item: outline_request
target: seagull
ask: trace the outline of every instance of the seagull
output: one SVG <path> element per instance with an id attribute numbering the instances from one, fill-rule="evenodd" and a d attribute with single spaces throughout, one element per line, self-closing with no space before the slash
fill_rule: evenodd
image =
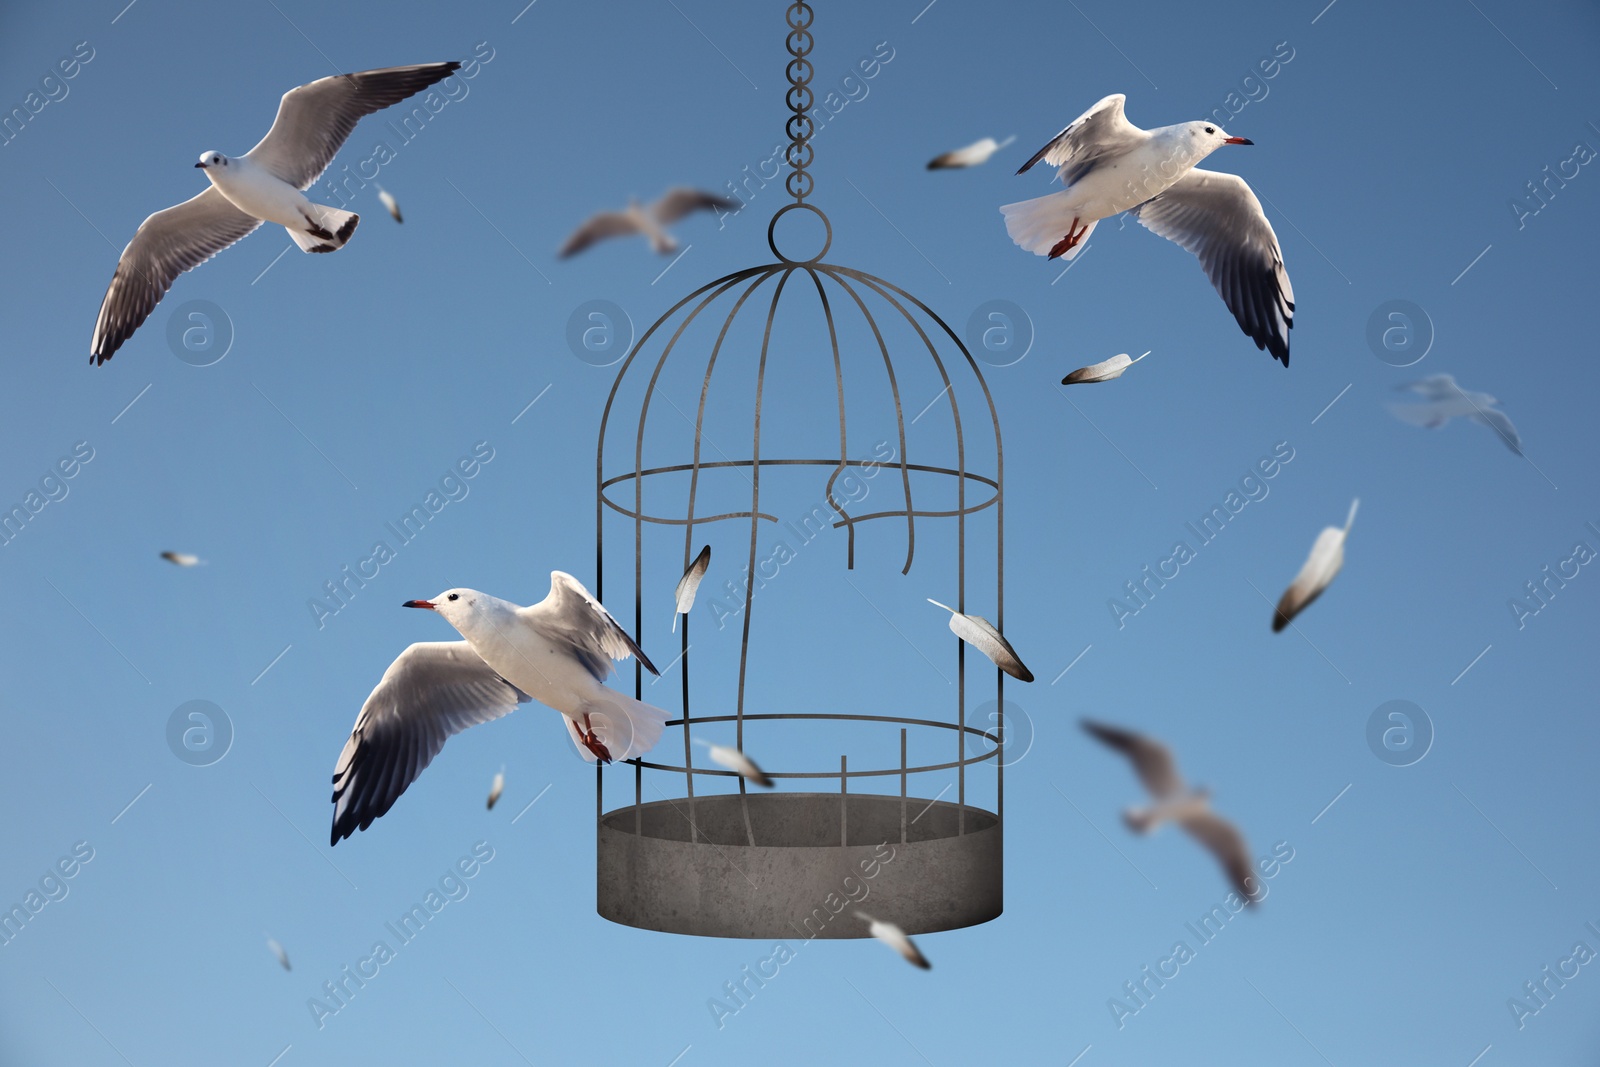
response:
<path id="1" fill-rule="evenodd" d="M 413 643 L 392 663 L 363 706 L 335 767 L 333 801 L 332 845 L 385 814 L 455 732 L 510 714 L 518 704 L 536 700 L 561 713 L 580 753 L 588 762 L 632 759 L 650 750 L 660 738 L 668 714 L 603 685 L 615 661 L 636 656 L 645 669 L 659 673 L 637 644 L 573 576 L 553 570 L 549 596 L 527 608 L 468 588 L 449 589 L 432 600 L 407 600 L 402 606 L 436 611 L 464 637 L 465 641 Z"/>
<path id="2" fill-rule="evenodd" d="M 1208 789 L 1189 790 L 1177 769 L 1171 751 L 1158 741 L 1130 731 L 1085 720 L 1080 721 L 1084 729 L 1103 743 L 1128 757 L 1136 773 L 1155 801 L 1148 809 L 1131 808 L 1124 811 L 1124 821 L 1131 830 L 1141 834 L 1151 834 L 1163 821 L 1175 822 L 1213 853 L 1223 867 L 1231 883 L 1247 903 L 1256 903 L 1251 885 L 1257 883 L 1246 843 L 1237 827 L 1210 809 Z"/>
<path id="3" fill-rule="evenodd" d="M 665 230 L 665 226 L 700 210 L 732 210 L 741 206 L 738 201 L 686 187 L 668 190 L 653 205 L 645 206 L 632 197 L 627 209 L 621 212 L 603 212 L 593 215 L 571 234 L 558 253 L 560 257 L 567 258 L 606 238 L 634 234 L 648 235 L 653 250 L 662 254 L 671 254 L 679 245 Z"/>
<path id="4" fill-rule="evenodd" d="M 856 917 L 869 924 L 869 934 L 891 947 L 910 963 L 925 970 L 931 969 L 931 965 L 910 938 L 900 927 L 892 923 L 877 919 L 861 911 L 855 911 Z"/>
<path id="5" fill-rule="evenodd" d="M 774 781 L 751 759 L 739 749 L 714 744 L 701 738 L 695 738 L 696 742 L 706 747 L 711 759 L 725 768 L 734 771 L 742 777 L 759 786 L 772 789 Z"/>
<path id="6" fill-rule="evenodd" d="M 292 970 L 286 951 L 280 943 L 275 939 L 266 935 L 266 945 L 286 971 Z"/>
<path id="7" fill-rule="evenodd" d="M 980 616 L 964 614 L 928 597 L 928 602 L 951 613 L 949 627 L 960 639 L 976 648 L 1006 673 L 1024 682 L 1034 682 L 1034 676 L 1022 662 L 1011 645 L 993 625 Z"/>
<path id="8" fill-rule="evenodd" d="M 192 554 L 170 551 L 163 551 L 160 555 L 162 559 L 180 567 L 194 567 L 203 562 L 200 558 Z"/>
<path id="9" fill-rule="evenodd" d="M 1102 362 L 1081 368 L 1072 372 L 1062 379 L 1062 385 L 1105 382 L 1120 377 L 1128 367 L 1149 355 L 1148 351 L 1139 357 L 1131 358 L 1125 353 L 1116 355 Z"/>
<path id="10" fill-rule="evenodd" d="M 487 810 L 491 810 L 503 793 L 505 783 L 504 764 L 501 769 L 494 777 L 487 800 Z"/>
<path id="11" fill-rule="evenodd" d="M 1212 122 L 1196 121 L 1146 131 L 1133 126 L 1124 116 L 1125 95 L 1113 94 L 1102 99 L 1037 152 L 1017 173 L 1023 173 L 1041 160 L 1055 167 L 1066 189 L 1048 196 L 1000 207 L 1014 243 L 1040 256 L 1074 258 L 1098 221 L 1127 210 L 1145 227 L 1194 253 L 1245 334 L 1287 367 L 1295 304 L 1280 246 L 1256 196 L 1238 176 L 1199 169 L 1195 165 L 1222 145 L 1251 145 L 1250 139 L 1232 136 Z"/>
<path id="12" fill-rule="evenodd" d="M 965 147 L 944 153 L 936 157 L 927 164 L 926 169 L 930 170 L 968 168 L 986 163 L 998 150 L 1007 146 L 1015 140 L 1015 136 L 1011 136 L 1000 142 L 996 142 L 992 137 L 985 137 Z"/>
<path id="13" fill-rule="evenodd" d="M 710 546 L 706 544 L 680 579 L 675 590 L 676 607 L 671 630 L 675 633 L 678 615 L 686 615 L 691 611 L 698 588 L 708 569 L 711 552 Z"/>
<path id="14" fill-rule="evenodd" d="M 1276 606 L 1272 627 L 1273 632 L 1281 632 L 1296 616 L 1317 599 L 1342 568 L 1344 556 L 1343 546 L 1359 506 L 1359 498 L 1352 502 L 1344 528 L 1326 527 L 1318 536 L 1305 563 Z"/>
<path id="15" fill-rule="evenodd" d="M 361 117 L 399 102 L 445 78 L 461 66 L 453 61 L 329 76 L 291 90 L 283 96 L 272 128 L 256 146 L 240 157 L 207 150 L 194 166 L 204 170 L 211 186 L 193 198 L 147 217 L 123 252 L 100 309 L 91 345 L 91 361 L 99 365 L 110 359 L 148 317 L 179 274 L 192 269 L 270 221 L 283 225 L 303 252 L 331 252 L 345 246 L 360 219 L 356 214 L 312 202 L 302 193 L 318 180 Z"/>
<path id="16" fill-rule="evenodd" d="M 377 188 L 377 197 L 397 223 L 403 223 L 402 213 L 394 196 L 380 185 Z"/>
<path id="17" fill-rule="evenodd" d="M 1499 400 L 1488 394 L 1462 390 L 1450 374 L 1440 374 L 1396 387 L 1417 393 L 1426 402 L 1406 405 L 1390 404 L 1390 411 L 1401 420 L 1430 429 L 1440 428 L 1453 417 L 1466 417 L 1496 431 L 1509 449 L 1518 455 L 1522 455 L 1520 436 L 1507 415 L 1495 407 Z"/>

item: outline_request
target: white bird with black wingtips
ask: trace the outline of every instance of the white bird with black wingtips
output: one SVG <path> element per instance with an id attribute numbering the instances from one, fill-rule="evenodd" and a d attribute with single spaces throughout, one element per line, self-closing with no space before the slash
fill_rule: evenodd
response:
<path id="1" fill-rule="evenodd" d="M 465 641 L 414 643 L 393 662 L 364 705 L 335 767 L 331 843 L 336 843 L 386 813 L 453 734 L 512 712 L 517 705 L 534 699 L 561 713 L 580 754 L 589 762 L 632 759 L 650 750 L 661 736 L 668 713 L 605 686 L 614 662 L 634 656 L 653 674 L 659 673 L 637 644 L 573 576 L 553 570 L 549 595 L 540 603 L 524 607 L 472 589 L 450 589 L 431 600 L 409 600 L 402 606 L 435 611 L 465 637 Z"/>
<path id="2" fill-rule="evenodd" d="M 1074 259 L 1100 220 L 1127 211 L 1148 228 L 1194 254 L 1245 334 L 1287 367 L 1295 302 L 1279 244 L 1255 194 L 1238 176 L 1199 169 L 1196 165 L 1221 146 L 1253 144 L 1248 139 L 1232 136 L 1212 122 L 1194 121 L 1144 131 L 1125 119 L 1123 93 L 1105 97 L 1070 124 L 1019 169 L 1019 175 L 1041 160 L 1055 167 L 1066 189 L 1040 198 L 1000 207 L 1013 242 L 1034 254 Z"/>
<path id="3" fill-rule="evenodd" d="M 603 212 L 593 215 L 571 234 L 557 254 L 562 258 L 570 257 L 602 240 L 613 237 L 636 234 L 644 235 L 649 239 L 653 252 L 669 254 L 677 250 L 678 244 L 664 227 L 697 211 L 730 211 L 740 207 L 739 201 L 691 188 L 681 187 L 669 190 L 650 206 L 643 205 L 636 199 L 630 199 L 629 206 L 622 212 Z"/>
<path id="4" fill-rule="evenodd" d="M 1248 848 L 1237 826 L 1211 811 L 1208 789 L 1189 789 L 1178 770 L 1170 750 L 1158 741 L 1135 732 L 1086 720 L 1080 722 L 1087 732 L 1111 748 L 1124 754 L 1155 802 L 1147 808 L 1129 808 L 1124 813 L 1124 821 L 1131 830 L 1141 834 L 1151 834 L 1162 822 L 1173 821 L 1213 853 L 1245 903 L 1253 903 L 1261 885 L 1253 870 Z"/>
<path id="5" fill-rule="evenodd" d="M 360 219 L 355 213 L 311 202 L 304 194 L 326 169 L 361 117 L 395 104 L 449 76 L 461 66 L 453 61 L 334 75 L 292 89 L 282 97 L 274 124 L 262 141 L 240 157 L 207 150 L 194 166 L 204 170 L 211 186 L 193 198 L 147 217 L 121 256 L 100 310 L 91 344 L 91 360 L 99 365 L 110 359 L 147 318 L 180 274 L 194 268 L 270 221 L 282 225 L 304 252 L 331 252 L 345 246 Z"/>

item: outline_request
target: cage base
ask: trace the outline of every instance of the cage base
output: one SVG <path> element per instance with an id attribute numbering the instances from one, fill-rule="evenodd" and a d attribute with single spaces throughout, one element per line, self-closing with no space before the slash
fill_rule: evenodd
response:
<path id="1" fill-rule="evenodd" d="M 597 913 L 615 923 L 657 931 L 730 938 L 867 937 L 867 925 L 853 916 L 856 909 L 895 923 L 912 934 L 968 927 L 994 919 L 1003 912 L 1002 825 L 998 815 L 980 808 L 899 796 L 795 792 L 701 796 L 692 801 L 696 841 L 690 842 L 690 800 L 678 799 L 616 809 L 600 818 L 597 848 Z"/>

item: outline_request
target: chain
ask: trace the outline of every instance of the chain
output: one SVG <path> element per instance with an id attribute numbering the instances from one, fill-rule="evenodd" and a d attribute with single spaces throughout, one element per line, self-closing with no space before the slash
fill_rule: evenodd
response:
<path id="1" fill-rule="evenodd" d="M 790 30 L 786 40 L 787 51 L 793 57 L 786 68 L 789 85 L 785 100 L 792 113 L 786 124 L 786 133 L 790 140 L 786 153 L 786 159 L 792 169 L 785 182 L 786 189 L 799 205 L 813 190 L 814 182 L 807 169 L 813 161 L 814 151 L 809 142 L 814 132 L 813 122 L 809 112 L 815 99 L 809 86 L 813 75 L 813 64 L 806 58 L 813 48 L 813 39 L 809 30 L 814 18 L 810 5 L 803 0 L 797 0 L 787 8 L 786 20 Z"/>

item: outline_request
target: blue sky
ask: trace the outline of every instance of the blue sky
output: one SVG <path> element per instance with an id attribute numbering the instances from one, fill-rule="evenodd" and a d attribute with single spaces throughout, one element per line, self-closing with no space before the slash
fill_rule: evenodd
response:
<path id="1" fill-rule="evenodd" d="M 19 902 L 67 858 L 50 900 L 0 952 L 0 1059 L 7 1063 L 680 1062 L 1060 1063 L 1539 1064 L 1591 1062 L 1600 1043 L 1600 966 L 1585 966 L 1520 1026 L 1507 1001 L 1585 944 L 1599 951 L 1600 863 L 1592 841 L 1598 585 L 1587 565 L 1520 621 L 1508 602 L 1600 536 L 1592 427 L 1594 235 L 1599 224 L 1600 14 L 1584 3 L 1269 4 L 823 4 L 815 25 L 817 78 L 847 99 L 817 137 L 814 197 L 834 226 L 830 258 L 913 291 L 959 330 L 989 300 L 1020 307 L 1034 336 L 1025 359 L 985 369 L 1005 433 L 1007 633 L 1040 680 L 1005 688 L 1030 725 L 1032 746 L 1006 773 L 1006 913 L 991 924 L 919 939 L 935 969 L 917 973 L 872 941 L 811 943 L 720 1029 L 706 1003 L 772 944 L 638 932 L 596 916 L 592 782 L 551 713 L 536 707 L 457 737 L 384 819 L 331 850 L 329 774 L 363 698 L 406 643 L 454 636 L 399 602 L 463 584 L 529 603 L 557 567 L 594 581 L 594 440 L 612 375 L 568 347 L 568 318 L 589 300 L 616 303 L 639 331 L 698 284 L 769 259 L 764 224 L 783 196 L 772 182 L 736 216 L 687 220 L 675 264 L 622 241 L 558 262 L 558 244 L 587 213 L 683 183 L 723 191 L 783 139 L 782 6 L 674 0 L 614 10 L 558 0 L 490 5 L 114 2 L 11 7 L 0 19 L 0 107 L 31 111 L 0 149 L 12 209 L 0 221 L 12 265 L 0 293 L 10 403 L 0 426 L 0 504 L 53 496 L 0 551 L 13 609 L 0 616 L 7 760 L 0 903 Z M 200 190 L 199 153 L 249 149 L 287 88 L 333 72 L 473 56 L 477 73 L 381 171 L 407 215 L 396 227 L 367 188 L 355 196 L 364 223 L 339 255 L 304 257 L 271 225 L 179 281 L 150 320 L 104 368 L 86 361 L 98 300 L 139 220 Z M 1102 95 L 1120 91 L 1146 128 L 1236 110 L 1226 128 L 1255 142 L 1210 162 L 1251 182 L 1280 238 L 1299 304 L 1287 371 L 1243 338 L 1190 256 L 1137 226 L 1104 222 L 1069 273 L 1011 246 L 996 207 L 1050 191 L 1049 173 L 1012 174 L 1035 148 Z M 950 593 L 931 526 L 925 559 L 905 577 L 899 530 L 863 529 L 848 591 L 840 535 L 806 550 L 758 601 L 755 693 L 787 710 L 949 708 L 950 634 L 923 598 Z M 1121 1026 L 1109 1004 L 1227 892 L 1212 859 L 1177 833 L 1131 838 L 1117 812 L 1140 796 L 1128 769 L 1078 731 L 1086 715 L 1160 735 L 1262 854 L 1292 849 L 1259 913 L 1236 918 Z M 475 847 L 493 854 L 424 932 L 320 1028 L 306 1004 Z M 493 454 L 426 528 L 321 628 L 307 604 L 477 446 Z M 1523 434 L 1524 459 L 1473 423 L 1422 431 L 1386 413 L 1396 385 L 1438 372 L 1497 397 Z M 1122 626 L 1108 604 L 1277 447 L 1294 456 L 1195 559 Z M 1344 572 L 1291 632 L 1270 633 L 1270 602 L 1359 495 Z M 805 375 L 817 324 L 799 309 L 776 350 L 794 381 L 768 398 L 776 442 L 814 425 Z M 1368 748 L 1368 719 L 1391 699 L 1423 708 L 1434 738 L 1420 762 L 1392 767 Z M 200 699 L 224 709 L 232 746 L 209 767 L 181 762 L 166 740 L 174 709 Z M 232 347 L 204 368 L 175 357 L 168 325 L 193 300 L 220 308 Z M 1368 345 L 1369 321 L 1405 300 L 1427 355 L 1402 369 Z M 1018 138 L 982 169 L 929 174 L 925 160 L 983 135 Z M 1076 366 L 1152 350 L 1117 383 L 1064 392 L 1053 385 Z M 750 751 L 779 766 L 838 751 L 833 738 L 756 741 Z M 645 649 L 670 661 L 670 576 L 649 594 Z M 706 603 L 693 622 L 710 647 L 701 674 L 722 686 L 730 647 Z M 364 121 L 334 166 L 357 165 L 390 133 L 381 115 Z M 821 489 L 797 481 L 774 506 L 803 514 Z M 738 577 L 739 552 L 720 543 L 709 583 Z M 157 558 L 164 548 L 198 553 L 207 565 L 179 571 Z M 907 407 L 935 403 L 939 388 L 909 377 Z M 482 798 L 503 763 L 507 795 L 491 813 Z M 891 56 L 863 83 L 842 78 L 874 54 Z M 937 404 L 919 428 L 936 439 L 950 416 Z M 611 769 L 607 795 L 621 804 L 630 772 Z M 864 404 L 862 453 L 884 421 Z M 268 933 L 291 955 L 286 974 L 263 947 Z M 1242 84 L 1276 53 L 1274 78 Z"/>

